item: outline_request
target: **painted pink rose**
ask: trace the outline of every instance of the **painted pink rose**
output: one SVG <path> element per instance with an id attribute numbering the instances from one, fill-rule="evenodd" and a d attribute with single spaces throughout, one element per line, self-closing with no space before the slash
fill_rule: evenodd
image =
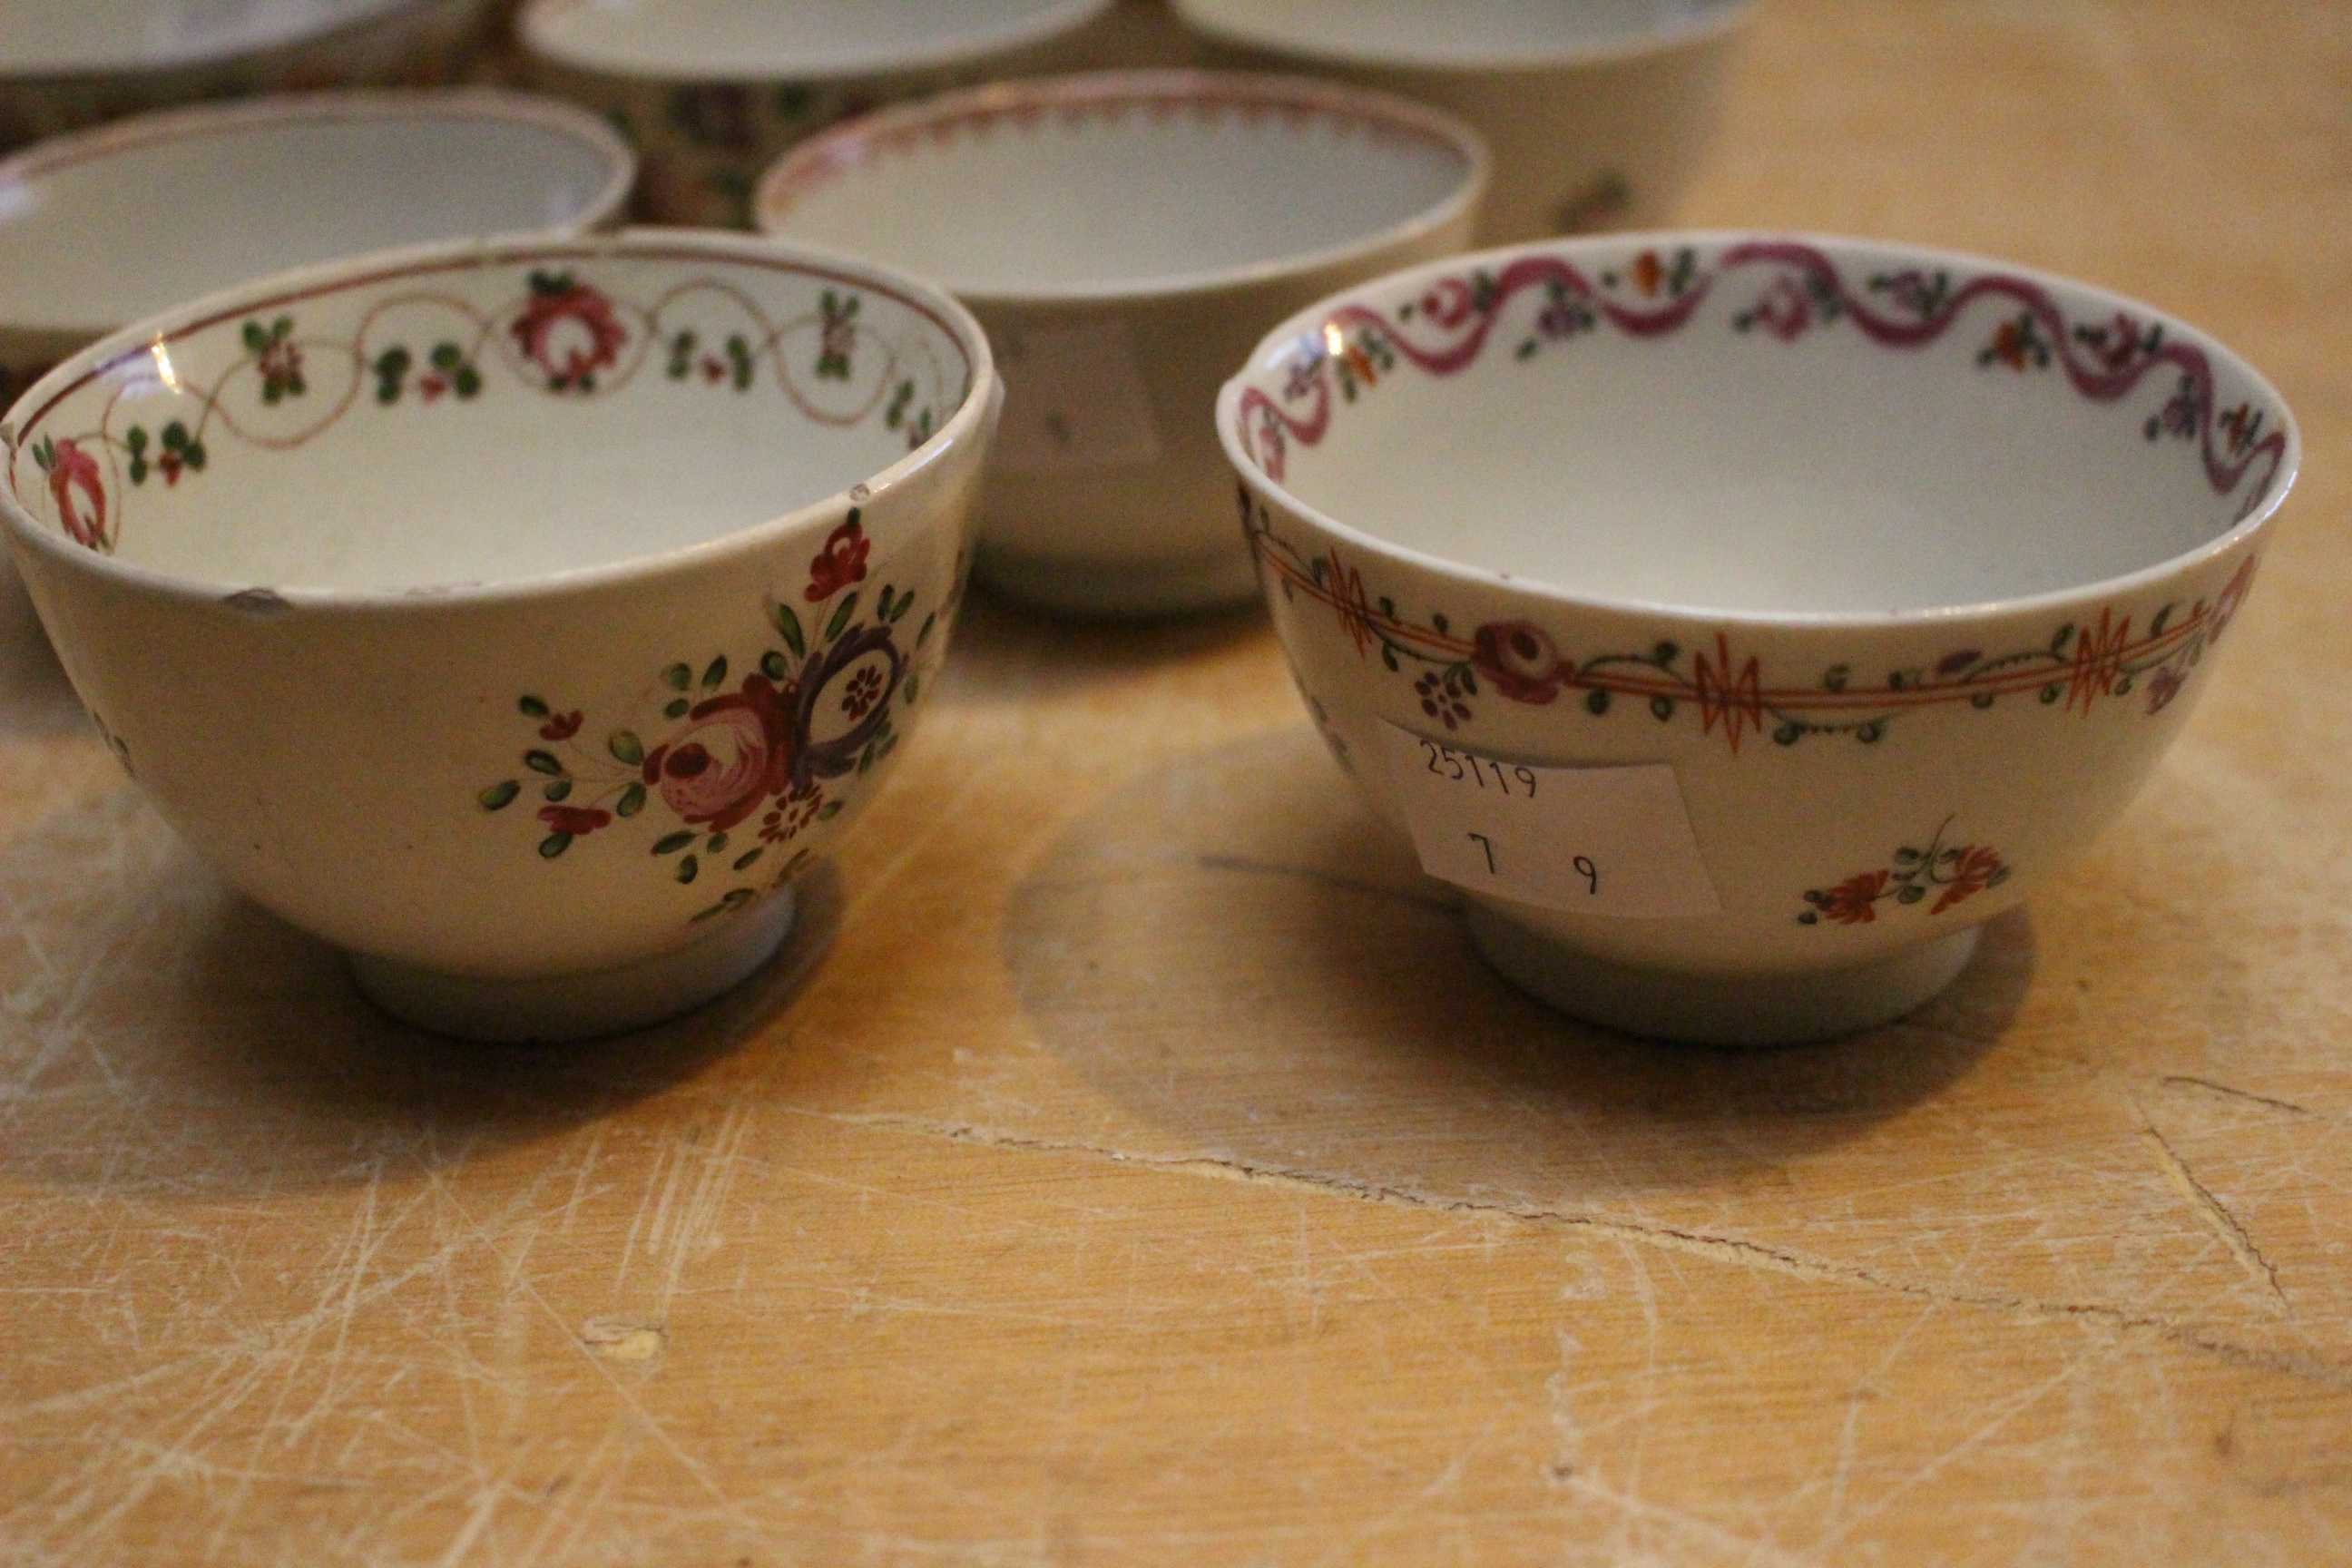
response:
<path id="1" fill-rule="evenodd" d="M 793 755 L 793 717 L 787 698 L 761 675 L 748 677 L 739 691 L 709 699 L 690 710 L 680 732 L 646 755 L 643 781 L 656 789 L 666 805 L 686 823 L 718 832 L 734 826 L 789 785 Z"/>
<path id="2" fill-rule="evenodd" d="M 49 447 L 47 467 L 47 483 L 61 527 L 79 543 L 94 550 L 103 550 L 106 540 L 107 507 L 99 462 L 72 440 L 58 440 Z"/>
<path id="3" fill-rule="evenodd" d="M 1478 676 L 1491 685 L 1499 695 L 1513 700 L 1537 705 L 1549 704 L 1557 698 L 1566 678 L 1559 652 L 1549 635 L 1532 623 L 1514 621 L 1485 624 L 1475 633 L 1472 662 Z"/>
<path id="4" fill-rule="evenodd" d="M 541 371 L 552 390 L 593 390 L 596 373 L 615 363 L 628 334 L 607 296 L 563 273 L 536 272 L 530 278 L 530 297 L 508 328 L 520 352 Z"/>

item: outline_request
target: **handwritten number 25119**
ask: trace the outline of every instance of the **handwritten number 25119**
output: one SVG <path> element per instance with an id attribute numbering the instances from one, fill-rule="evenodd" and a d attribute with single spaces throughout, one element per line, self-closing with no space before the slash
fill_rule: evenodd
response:
<path id="1" fill-rule="evenodd" d="M 1500 763 L 1424 738 L 1420 742 L 1423 749 L 1429 773 L 1456 783 L 1471 783 L 1477 788 L 1526 798 L 1534 797 L 1538 781 L 1537 773 L 1524 765 Z"/>

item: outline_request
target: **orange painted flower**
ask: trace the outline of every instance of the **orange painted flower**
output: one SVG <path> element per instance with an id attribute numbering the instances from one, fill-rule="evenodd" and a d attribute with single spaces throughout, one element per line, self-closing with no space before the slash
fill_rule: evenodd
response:
<path id="1" fill-rule="evenodd" d="M 1953 853 L 1958 858 L 1953 862 L 1949 880 L 1929 912 L 1939 913 L 2006 878 L 2006 868 L 1999 853 L 1986 847 L 1964 846 Z"/>
<path id="2" fill-rule="evenodd" d="M 1856 875 L 1823 891 L 1808 894 L 1808 901 L 1813 903 L 1822 918 L 1842 924 L 1873 923 L 1875 920 L 1875 902 L 1884 895 L 1888 877 L 1887 870 L 1880 869 Z"/>

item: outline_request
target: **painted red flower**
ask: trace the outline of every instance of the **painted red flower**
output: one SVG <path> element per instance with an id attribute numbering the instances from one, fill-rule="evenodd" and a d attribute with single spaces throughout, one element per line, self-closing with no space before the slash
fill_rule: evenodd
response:
<path id="1" fill-rule="evenodd" d="M 69 438 L 45 444 L 35 452 L 37 459 L 44 468 L 59 524 L 71 538 L 86 547 L 101 550 L 105 547 L 107 514 L 106 499 L 98 461 Z"/>
<path id="2" fill-rule="evenodd" d="M 1484 624 L 1475 634 L 1472 659 L 1475 670 L 1506 699 L 1536 705 L 1549 704 L 1556 699 L 1568 675 L 1558 649 L 1549 635 L 1532 623 L 1517 621 Z"/>
<path id="3" fill-rule="evenodd" d="M 533 273 L 530 281 L 530 297 L 508 328 L 520 353 L 541 370 L 552 390 L 593 390 L 595 373 L 616 363 L 628 333 L 606 296 L 564 273 Z"/>
<path id="4" fill-rule="evenodd" d="M 1875 903 L 1884 894 L 1889 873 L 1884 868 L 1856 875 L 1826 890 L 1807 896 L 1824 919 L 1844 924 L 1873 923 L 1875 920 Z"/>
<path id="5" fill-rule="evenodd" d="M 1999 854 L 1988 847 L 1964 846 L 1956 852 L 1958 858 L 1953 864 L 1950 879 L 1929 912 L 1938 913 L 1984 889 L 2006 877 L 2006 868 Z"/>
<path id="6" fill-rule="evenodd" d="M 805 592 L 805 598 L 814 604 L 865 578 L 871 542 L 863 535 L 861 521 L 855 515 L 830 533 L 822 552 L 811 560 L 811 582 Z"/>
<path id="7" fill-rule="evenodd" d="M 583 721 L 583 715 L 579 710 L 569 712 L 551 715 L 538 731 L 541 738 L 551 742 L 559 742 L 572 738 L 579 732 Z"/>
<path id="8" fill-rule="evenodd" d="M 1785 341 L 1799 337 L 1812 322 L 1812 308 L 1805 289 L 1793 279 L 1783 277 L 1775 280 L 1758 300 L 1751 312 L 1751 318 Z"/>
<path id="9" fill-rule="evenodd" d="M 600 808 L 551 805 L 542 808 L 538 814 L 540 820 L 553 832 L 577 837 L 595 831 L 610 824 L 613 819 L 611 813 Z"/>
<path id="10" fill-rule="evenodd" d="M 644 783 L 656 787 L 665 804 L 685 822 L 719 831 L 735 826 L 787 786 L 791 774 L 793 719 L 787 698 L 762 676 L 747 677 L 739 691 L 709 699 L 691 709 L 680 733 L 646 754 L 643 766 Z"/>

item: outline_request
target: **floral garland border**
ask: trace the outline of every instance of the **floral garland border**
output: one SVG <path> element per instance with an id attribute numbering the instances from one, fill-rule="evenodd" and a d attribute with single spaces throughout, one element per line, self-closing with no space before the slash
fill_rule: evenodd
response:
<path id="1" fill-rule="evenodd" d="M 1525 254 L 1497 270 L 1444 277 L 1389 317 L 1359 303 L 1333 310 L 1286 378 L 1279 399 L 1253 385 L 1239 398 L 1237 432 L 1244 453 L 1272 480 L 1283 480 L 1290 441 L 1317 446 L 1331 428 L 1335 388 L 1349 404 L 1402 361 L 1431 375 L 1451 376 L 1479 359 L 1513 299 L 1538 290 L 1547 302 L 1515 355 L 1529 359 L 1548 344 L 1608 325 L 1633 339 L 1664 336 L 1687 325 L 1706 300 L 1735 273 L 1759 268 L 1770 273 L 1754 302 L 1731 319 L 1735 331 L 1766 331 L 1785 342 L 1843 319 L 1880 347 L 1917 350 L 1937 342 L 1979 298 L 2007 299 L 2018 307 L 1977 354 L 1978 364 L 2023 373 L 2057 367 L 2082 398 L 2105 405 L 2126 396 L 2149 374 L 2168 367 L 2180 378 L 2163 409 L 2143 422 L 2146 439 L 2197 439 L 2207 480 L 2217 494 L 2231 494 L 2259 459 L 2269 463 L 2236 514 L 2242 521 L 2267 498 L 2284 459 L 2285 434 L 2249 400 L 2217 412 L 2213 367 L 2204 352 L 2120 310 L 2109 322 L 2071 324 L 2047 290 L 2032 279 L 1993 271 L 1956 282 L 1948 268 L 1906 268 L 1870 275 L 1860 291 L 1849 287 L 1834 261 L 1814 247 L 1792 241 L 1746 241 L 1727 247 L 1705 268 L 1688 246 L 1664 255 L 1650 249 L 1594 279 L 1559 257 Z"/>
<path id="2" fill-rule="evenodd" d="M 21 433 L 63 531 L 79 544 L 110 555 L 119 542 L 127 496 L 157 475 L 168 489 L 207 467 L 215 425 L 254 449 L 295 450 L 339 423 L 363 399 L 385 407 L 405 400 L 468 402 L 488 390 L 484 364 L 501 364 L 518 383 L 545 395 L 583 397 L 617 394 L 655 364 L 672 384 L 700 380 L 741 394 L 756 390 L 762 363 L 802 417 L 836 428 L 855 427 L 877 414 L 913 449 L 930 437 L 952 399 L 948 365 L 918 339 L 931 392 L 924 398 L 906 349 L 858 320 L 862 293 L 877 292 L 930 320 L 920 304 L 846 277 L 800 266 L 770 269 L 824 284 L 813 309 L 778 321 L 745 289 L 712 275 L 668 286 L 646 304 L 632 304 L 583 279 L 567 263 L 594 263 L 596 251 L 555 251 L 431 265 L 331 284 L 197 321 L 87 373 L 28 417 Z M 194 418 L 115 428 L 116 412 L 128 392 L 163 382 L 161 371 L 120 379 L 90 427 L 65 437 L 39 428 L 67 397 L 107 372 L 239 318 L 243 354 L 195 394 Z M 487 311 L 457 295 L 423 289 L 393 294 L 373 303 L 348 338 L 303 337 L 287 307 L 363 287 L 435 273 L 544 260 L 558 265 L 531 268 L 521 298 Z M 351 381 L 315 420 L 279 434 L 247 429 L 226 400 L 233 384 L 249 377 L 259 405 L 272 409 L 308 398 L 318 368 L 316 358 L 349 363 Z M 886 357 L 871 391 L 851 407 L 825 408 L 796 375 L 788 349 L 813 348 L 809 383 L 850 382 L 855 359 L 869 342 Z M 691 330 L 666 331 L 663 315 L 686 300 L 716 295 L 740 311 L 750 330 L 705 345 Z M 392 311 L 436 308 L 464 326 L 415 342 L 378 340 L 376 324 Z M 669 253 L 622 252 L 615 259 L 671 259 Z M 19 502 L 25 499 L 12 463 L 7 482 Z"/>
<path id="3" fill-rule="evenodd" d="M 2063 621 L 2044 643 L 1999 653 L 1960 646 L 1929 662 L 1887 670 L 1873 683 L 1846 661 L 1830 665 L 1810 684 L 1767 683 L 1758 656 L 1735 653 L 1736 633 L 1718 628 L 1708 645 L 1687 649 L 1675 641 L 1570 658 L 1545 628 L 1522 619 L 1483 623 L 1463 634 L 1444 613 L 1431 611 L 1424 623 L 1406 616 L 1391 595 L 1372 595 L 1361 574 L 1333 547 L 1310 556 L 1273 531 L 1269 511 L 1244 484 L 1240 491 L 1244 531 L 1262 574 L 1271 574 L 1286 600 L 1302 596 L 1330 607 L 1361 659 L 1376 650 L 1389 672 L 1412 675 L 1423 717 L 1452 732 L 1473 721 L 1476 703 L 1489 695 L 1527 706 L 1549 706 L 1569 691 L 1583 692 L 1582 708 L 1595 719 L 1612 712 L 1621 697 L 1640 700 L 1661 723 L 1686 711 L 1699 716 L 1703 734 L 1718 732 L 1735 754 L 1748 735 L 1761 731 L 1784 747 L 1815 736 L 1845 735 L 1865 744 L 1877 742 L 1898 718 L 1922 708 L 1963 703 L 1982 711 L 2005 697 L 2032 693 L 2040 703 L 2087 715 L 2096 702 L 2146 688 L 2145 714 L 2158 714 L 2179 694 L 2191 670 L 2219 640 L 2250 590 L 2259 558 L 2249 553 L 2215 597 L 2163 603 L 2135 637 L 2135 614 L 2103 605 L 2096 617 Z"/>

